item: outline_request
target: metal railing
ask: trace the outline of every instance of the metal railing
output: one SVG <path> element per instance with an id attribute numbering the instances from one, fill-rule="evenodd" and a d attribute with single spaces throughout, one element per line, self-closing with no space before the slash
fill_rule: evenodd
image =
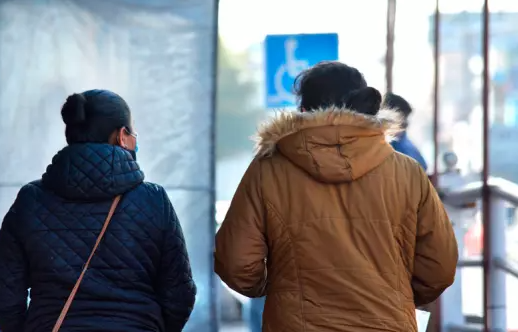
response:
<path id="1" fill-rule="evenodd" d="M 489 177 L 487 189 L 490 195 L 491 221 L 486 229 L 491 230 L 486 234 L 482 234 L 489 237 L 484 241 L 486 248 L 483 248 L 487 262 L 482 259 L 464 259 L 459 261 L 458 268 L 472 267 L 482 267 L 489 282 L 483 291 L 488 298 L 484 305 L 483 314 L 489 317 L 489 327 L 491 331 L 498 331 L 507 332 L 507 312 L 506 279 L 508 274 L 518 279 L 518 264 L 508 260 L 506 250 L 506 228 L 507 224 L 506 205 L 518 206 L 518 185 L 504 179 Z M 441 315 L 443 319 L 441 323 L 442 331 L 482 331 L 484 327 L 467 324 L 462 312 L 461 287 L 461 274 L 457 273 L 458 277 L 455 283 L 442 298 Z M 472 207 L 481 199 L 484 188 L 482 181 L 466 184 L 459 188 L 451 188 L 441 192 L 441 197 L 444 203 L 450 210 L 461 211 L 467 207 Z M 458 250 L 463 250 L 461 244 Z"/>
<path id="2" fill-rule="evenodd" d="M 481 198 L 483 183 L 480 181 L 467 184 L 460 188 L 456 188 L 443 191 L 441 195 L 444 203 L 445 204 L 453 207 L 462 208 L 473 203 Z M 488 180 L 488 187 L 494 198 L 499 198 L 512 204 L 518 206 L 518 184 L 509 181 L 501 178 L 490 177 Z"/>

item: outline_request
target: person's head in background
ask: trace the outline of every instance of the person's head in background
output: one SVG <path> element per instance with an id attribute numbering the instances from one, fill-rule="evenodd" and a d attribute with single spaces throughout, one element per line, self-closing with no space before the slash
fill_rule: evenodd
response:
<path id="1" fill-rule="evenodd" d="M 408 119 L 411 114 L 413 110 L 410 104 L 402 97 L 394 93 L 388 92 L 385 96 L 383 103 L 383 108 L 392 109 L 396 110 L 403 115 L 404 119 L 403 127 L 406 129 L 408 126 Z"/>
<path id="2" fill-rule="evenodd" d="M 407 136 L 406 129 L 408 126 L 408 119 L 412 112 L 413 111 L 411 105 L 402 97 L 393 93 L 386 93 L 383 103 L 382 108 L 394 110 L 400 113 L 403 117 L 402 128 L 405 130 L 398 134 L 395 139 L 391 142 L 392 147 L 397 151 L 413 158 L 420 163 L 424 170 L 426 171 L 428 167 L 426 161 L 421 154 L 419 150 Z"/>
<path id="3" fill-rule="evenodd" d="M 316 110 L 334 107 L 341 109 L 349 109 L 367 115 L 376 115 L 379 111 L 382 98 L 380 92 L 373 88 L 368 86 L 362 74 L 355 68 L 336 61 L 324 61 L 302 72 L 295 80 L 294 89 L 299 101 L 299 110 L 302 112 L 312 112 Z"/>
<path id="4" fill-rule="evenodd" d="M 133 127 L 131 113 L 129 107 L 122 97 L 113 92 L 105 90 L 90 90 L 83 92 L 70 95 L 63 106 L 61 112 L 62 118 L 66 126 L 65 133 L 67 144 L 95 143 L 104 143 L 121 146 L 131 152 L 133 156 L 137 149 L 137 135 Z"/>

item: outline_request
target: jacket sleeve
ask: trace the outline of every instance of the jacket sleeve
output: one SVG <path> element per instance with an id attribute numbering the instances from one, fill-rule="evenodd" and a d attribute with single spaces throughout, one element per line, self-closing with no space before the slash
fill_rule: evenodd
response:
<path id="1" fill-rule="evenodd" d="M 0 331 L 7 332 L 18 332 L 23 330 L 28 298 L 28 272 L 26 259 L 21 244 L 17 238 L 15 232 L 15 227 L 17 223 L 17 215 L 14 205 L 4 218 L 0 232 Z"/>
<path id="2" fill-rule="evenodd" d="M 421 168 L 419 168 L 421 180 L 421 198 L 417 218 L 417 225 L 416 242 L 412 286 L 414 294 L 414 301 L 417 306 L 425 305 L 437 299 L 454 281 L 458 259 L 458 252 L 457 243 L 452 224 L 436 191 Z"/>
<path id="3" fill-rule="evenodd" d="M 215 259 L 215 271 L 229 287 L 241 294 L 250 297 L 259 297 L 265 295 L 266 279 L 266 268 L 267 246 L 265 235 L 265 209 L 261 189 L 261 182 L 260 165 L 258 160 L 254 160 L 245 173 L 236 191 L 226 216 L 216 236 Z"/>
<path id="4" fill-rule="evenodd" d="M 163 193 L 165 226 L 163 230 L 163 237 L 160 269 L 158 275 L 158 283 L 157 287 L 158 295 L 164 317 L 166 332 L 178 332 L 182 330 L 189 318 L 194 307 L 196 292 L 196 287 L 192 275 L 191 268 L 182 229 L 173 207 L 166 193 L 162 188 Z"/>

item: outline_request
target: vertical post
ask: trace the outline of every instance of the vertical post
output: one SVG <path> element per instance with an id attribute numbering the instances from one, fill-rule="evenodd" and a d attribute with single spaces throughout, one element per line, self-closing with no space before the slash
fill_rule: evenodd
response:
<path id="1" fill-rule="evenodd" d="M 216 148 L 217 106 L 218 74 L 218 63 L 219 37 L 218 32 L 219 4 L 219 0 L 213 0 L 212 37 L 212 84 L 211 107 L 211 125 L 210 130 L 211 142 L 210 187 L 210 199 L 212 206 L 209 213 L 208 220 L 213 227 L 209 227 L 211 233 L 209 238 L 214 241 L 216 231 Z M 220 319 L 218 307 L 219 307 L 219 280 L 213 272 L 209 277 L 211 291 L 210 306 L 210 316 L 211 322 L 209 331 L 214 332 L 219 331 Z M 210 261 L 213 265 L 213 252 L 210 250 Z M 214 242 L 210 246 L 214 248 Z"/>
<path id="2" fill-rule="evenodd" d="M 440 298 L 441 306 L 441 317 L 442 319 L 440 323 L 442 331 L 446 331 L 453 326 L 464 326 L 465 320 L 462 310 L 462 267 L 457 267 L 454 283 L 444 292 Z M 469 209 L 446 206 L 447 213 L 452 221 L 458 244 L 459 257 L 463 257 L 464 251 L 464 237 L 466 233 L 466 220 L 472 217 L 473 211 Z M 446 191 L 463 187 L 466 183 L 465 179 L 453 166 L 449 171 L 442 174 L 440 178 L 441 189 Z"/>
<path id="3" fill-rule="evenodd" d="M 491 195 L 490 188 L 488 184 L 489 174 L 489 148 L 488 144 L 489 138 L 489 51 L 489 11 L 488 0 L 484 0 L 482 17 L 483 23 L 482 27 L 483 69 L 483 82 L 482 101 L 483 121 L 482 125 L 483 141 L 483 164 L 482 181 L 483 185 L 482 190 L 482 208 L 483 230 L 483 272 L 484 276 L 483 281 L 484 327 L 485 332 L 489 332 L 494 323 L 494 317 L 492 317 L 491 305 L 492 293 L 493 289 L 491 287 L 493 282 L 491 272 L 490 274 L 493 244 L 491 239 L 493 239 L 491 221 L 499 222 L 491 218 L 492 209 L 491 208 Z"/>
<path id="4" fill-rule="evenodd" d="M 465 323 L 465 319 L 462 310 L 462 267 L 457 267 L 455 279 L 453 285 L 448 288 L 440 297 L 441 321 L 439 321 L 442 331 L 448 331 L 448 328 L 452 326 L 463 326 Z M 454 230 L 458 243 L 459 257 L 463 257 L 464 247 L 464 242 L 463 240 L 466 233 L 466 229 L 464 225 L 465 219 L 464 220 L 465 211 L 461 209 L 451 208 L 447 208 L 447 212 L 454 224 Z"/>
<path id="5" fill-rule="evenodd" d="M 436 0 L 434 18 L 434 75 L 433 98 L 433 130 L 434 152 L 434 167 L 432 177 L 432 182 L 437 188 L 439 185 L 438 173 L 439 151 L 439 123 L 440 95 L 439 97 L 440 89 L 440 22 L 440 1 Z M 437 332 L 441 332 L 442 328 L 442 316 L 441 301 L 439 298 L 433 307 L 433 316 L 429 331 L 432 329 Z"/>
<path id="6" fill-rule="evenodd" d="M 387 22 L 386 41 L 386 49 L 385 64 L 386 92 L 393 92 L 393 77 L 394 55 L 395 26 L 396 14 L 396 0 L 388 0 L 387 7 L 387 17 L 386 24 Z"/>
<path id="7" fill-rule="evenodd" d="M 434 168 L 432 176 L 432 181 L 435 186 L 438 186 L 438 173 L 439 151 L 438 147 L 439 143 L 438 139 L 439 135 L 439 121 L 440 113 L 439 115 L 440 103 L 440 41 L 441 43 L 440 36 L 440 0 L 436 0 L 436 3 L 434 17 L 434 65 L 433 100 L 433 130 L 434 152 Z"/>
<path id="8" fill-rule="evenodd" d="M 488 301 L 488 314 L 490 318 L 489 331 L 507 331 L 506 302 L 506 272 L 495 265 L 495 261 L 500 260 L 505 260 L 506 256 L 506 225 L 507 221 L 506 204 L 504 200 L 497 198 L 491 198 L 491 221 L 490 225 L 491 229 L 491 247 L 489 261 L 490 289 Z"/>

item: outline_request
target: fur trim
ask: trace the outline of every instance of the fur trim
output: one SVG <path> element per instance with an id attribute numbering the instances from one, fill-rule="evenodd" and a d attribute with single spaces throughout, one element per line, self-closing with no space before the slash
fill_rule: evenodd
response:
<path id="1" fill-rule="evenodd" d="M 352 110 L 335 107 L 309 112 L 281 112 L 275 116 L 272 120 L 265 122 L 258 131 L 254 139 L 256 142 L 256 152 L 258 157 L 264 157 L 269 156 L 276 150 L 276 145 L 281 139 L 304 129 L 325 126 L 351 126 L 380 129 L 385 135 L 389 141 L 395 137 L 395 135 L 404 130 L 404 118 L 398 111 L 390 109 L 381 109 L 376 116 L 366 115 Z"/>

